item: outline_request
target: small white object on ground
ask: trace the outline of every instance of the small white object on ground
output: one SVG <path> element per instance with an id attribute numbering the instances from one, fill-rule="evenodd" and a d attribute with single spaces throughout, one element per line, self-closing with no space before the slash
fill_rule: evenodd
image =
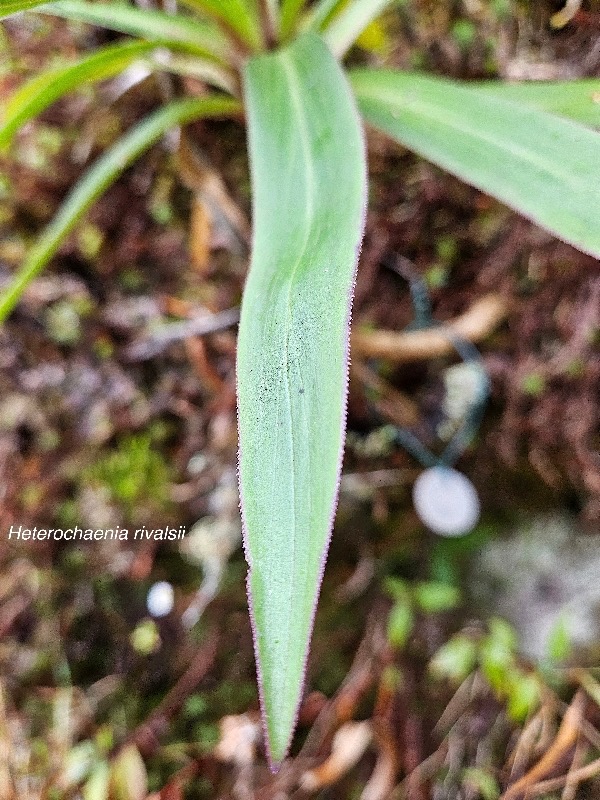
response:
<path id="1" fill-rule="evenodd" d="M 153 617 L 162 617 L 168 615 L 173 608 L 174 602 L 174 593 L 172 585 L 164 580 L 156 583 L 149 589 L 146 602 L 148 611 Z"/>
<path id="2" fill-rule="evenodd" d="M 248 766 L 253 763 L 256 753 L 256 747 L 261 735 L 260 721 L 249 714 L 240 715 L 229 715 L 222 718 L 219 724 L 220 730 L 220 740 L 212 753 L 220 761 L 236 763 L 239 767 Z"/>
<path id="3" fill-rule="evenodd" d="M 424 471 L 417 479 L 413 488 L 413 500 L 416 512 L 421 520 L 430 530 L 439 535 L 448 537 L 461 536 L 472 530 L 478 522 L 480 511 L 479 499 L 475 488 L 469 479 L 456 470 L 445 467 L 433 467 Z"/>
<path id="4" fill-rule="evenodd" d="M 358 763 L 372 740 L 373 734 L 371 723 L 367 721 L 352 721 L 344 724 L 340 727 L 333 738 L 331 755 L 319 766 L 303 773 L 300 780 L 301 788 L 311 793 L 333 784 L 343 776 Z"/>

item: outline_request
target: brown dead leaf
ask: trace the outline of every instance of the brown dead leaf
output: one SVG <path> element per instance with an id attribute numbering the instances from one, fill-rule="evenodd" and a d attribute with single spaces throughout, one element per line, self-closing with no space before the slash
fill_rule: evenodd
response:
<path id="1" fill-rule="evenodd" d="M 131 744 L 122 749 L 116 758 L 112 766 L 110 780 L 110 800 L 145 800 L 148 788 L 147 783 L 147 774 L 144 762 L 136 746 Z"/>
<path id="2" fill-rule="evenodd" d="M 360 759 L 371 742 L 372 736 L 371 722 L 364 721 L 362 722 L 349 722 L 343 725 L 334 736 L 332 743 L 332 752 L 328 759 L 318 767 L 303 774 L 300 780 L 301 787 L 306 791 L 313 792 L 333 784 L 349 771 Z"/>
<path id="3" fill-rule="evenodd" d="M 193 197 L 191 210 L 189 248 L 191 263 L 194 269 L 201 274 L 206 274 L 209 264 L 211 246 L 212 216 L 207 205 L 199 194 L 195 193 Z"/>
<path id="4" fill-rule="evenodd" d="M 261 735 L 259 720 L 254 715 L 246 714 L 239 715 L 229 715 L 222 718 L 220 722 L 221 737 L 214 751 L 214 756 L 221 761 L 233 763 L 241 767 L 252 764 L 256 754 L 256 747 Z"/>
<path id="5" fill-rule="evenodd" d="M 549 774 L 576 743 L 580 730 L 585 702 L 583 691 L 578 691 L 564 716 L 554 741 L 539 761 L 521 778 L 507 788 L 500 800 L 515 800 L 524 796 L 530 788 Z"/>
<path id="6" fill-rule="evenodd" d="M 221 378 L 208 357 L 204 341 L 199 337 L 188 337 L 184 342 L 187 356 L 196 374 L 202 383 L 203 387 L 213 394 L 220 394 L 224 387 L 224 382 Z"/>
<path id="7" fill-rule="evenodd" d="M 368 330 L 355 330 L 352 334 L 352 348 L 355 355 L 370 358 L 385 358 L 398 363 L 406 363 L 429 359 L 451 354 L 455 348 L 443 328 L 435 327 L 410 331 Z M 488 294 L 475 301 L 469 309 L 455 319 L 446 323 L 449 332 L 463 339 L 476 343 L 486 339 L 508 315 L 508 306 L 505 299 L 496 294 Z"/>

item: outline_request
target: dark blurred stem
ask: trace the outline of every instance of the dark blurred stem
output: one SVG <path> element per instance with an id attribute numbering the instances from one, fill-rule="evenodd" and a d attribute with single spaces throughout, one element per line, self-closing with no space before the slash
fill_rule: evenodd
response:
<path id="1" fill-rule="evenodd" d="M 271 5 L 268 0 L 259 0 L 259 6 L 261 18 L 261 25 L 265 42 L 266 48 L 270 50 L 275 48 L 278 43 L 277 21 L 274 19 Z"/>

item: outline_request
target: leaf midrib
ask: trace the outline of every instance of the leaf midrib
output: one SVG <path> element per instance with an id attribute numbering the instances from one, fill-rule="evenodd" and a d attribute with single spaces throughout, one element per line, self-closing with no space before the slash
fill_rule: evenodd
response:
<path id="1" fill-rule="evenodd" d="M 297 272 L 307 252 L 315 210 L 314 193 L 316 184 L 309 130 L 301 99 L 302 94 L 290 56 L 285 51 L 281 53 L 281 63 L 290 91 L 290 100 L 298 119 L 298 132 L 301 144 L 301 148 L 305 163 L 303 172 L 306 182 L 306 203 L 304 209 L 304 238 L 295 263 L 290 273 L 286 300 L 284 364 L 285 388 L 290 427 L 290 447 L 292 467 L 292 489 L 293 526 L 291 559 L 292 565 L 292 577 L 288 601 L 291 609 L 295 590 L 295 571 L 297 527 L 296 522 L 296 492 L 295 487 L 296 471 L 294 435 L 289 368 L 289 343 L 292 324 L 292 290 Z M 292 639 L 288 630 L 287 642 L 288 664 Z"/>

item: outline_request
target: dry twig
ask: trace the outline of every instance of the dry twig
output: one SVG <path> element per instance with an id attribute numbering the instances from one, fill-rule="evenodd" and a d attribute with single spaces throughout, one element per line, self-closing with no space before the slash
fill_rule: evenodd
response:
<path id="1" fill-rule="evenodd" d="M 158 706 L 143 723 L 136 728 L 124 745 L 134 743 L 145 757 L 152 755 L 159 746 L 159 737 L 164 734 L 172 717 L 183 704 L 196 687 L 204 678 L 213 665 L 217 652 L 217 636 L 214 632 L 208 636 L 203 645 L 193 658 L 192 662 L 188 668 Z"/>
<path id="2" fill-rule="evenodd" d="M 420 361 L 452 354 L 454 350 L 452 343 L 441 328 L 428 328 L 419 330 L 401 332 L 384 330 L 369 331 L 365 330 L 356 330 L 352 335 L 352 346 L 353 354 L 363 357 L 384 358 L 401 363 Z M 476 343 L 488 337 L 508 315 L 508 305 L 505 299 L 496 294 L 489 294 L 474 302 L 466 312 L 446 324 L 448 331 L 461 338 Z"/>
<path id="3" fill-rule="evenodd" d="M 574 747 L 578 739 L 585 703 L 585 697 L 579 690 L 564 716 L 554 741 L 542 757 L 524 776 L 508 787 L 501 800 L 515 800 L 524 796 L 531 796 L 532 787 L 552 771 L 566 754 Z M 566 775 L 562 780 L 561 787 L 566 779 Z"/>

